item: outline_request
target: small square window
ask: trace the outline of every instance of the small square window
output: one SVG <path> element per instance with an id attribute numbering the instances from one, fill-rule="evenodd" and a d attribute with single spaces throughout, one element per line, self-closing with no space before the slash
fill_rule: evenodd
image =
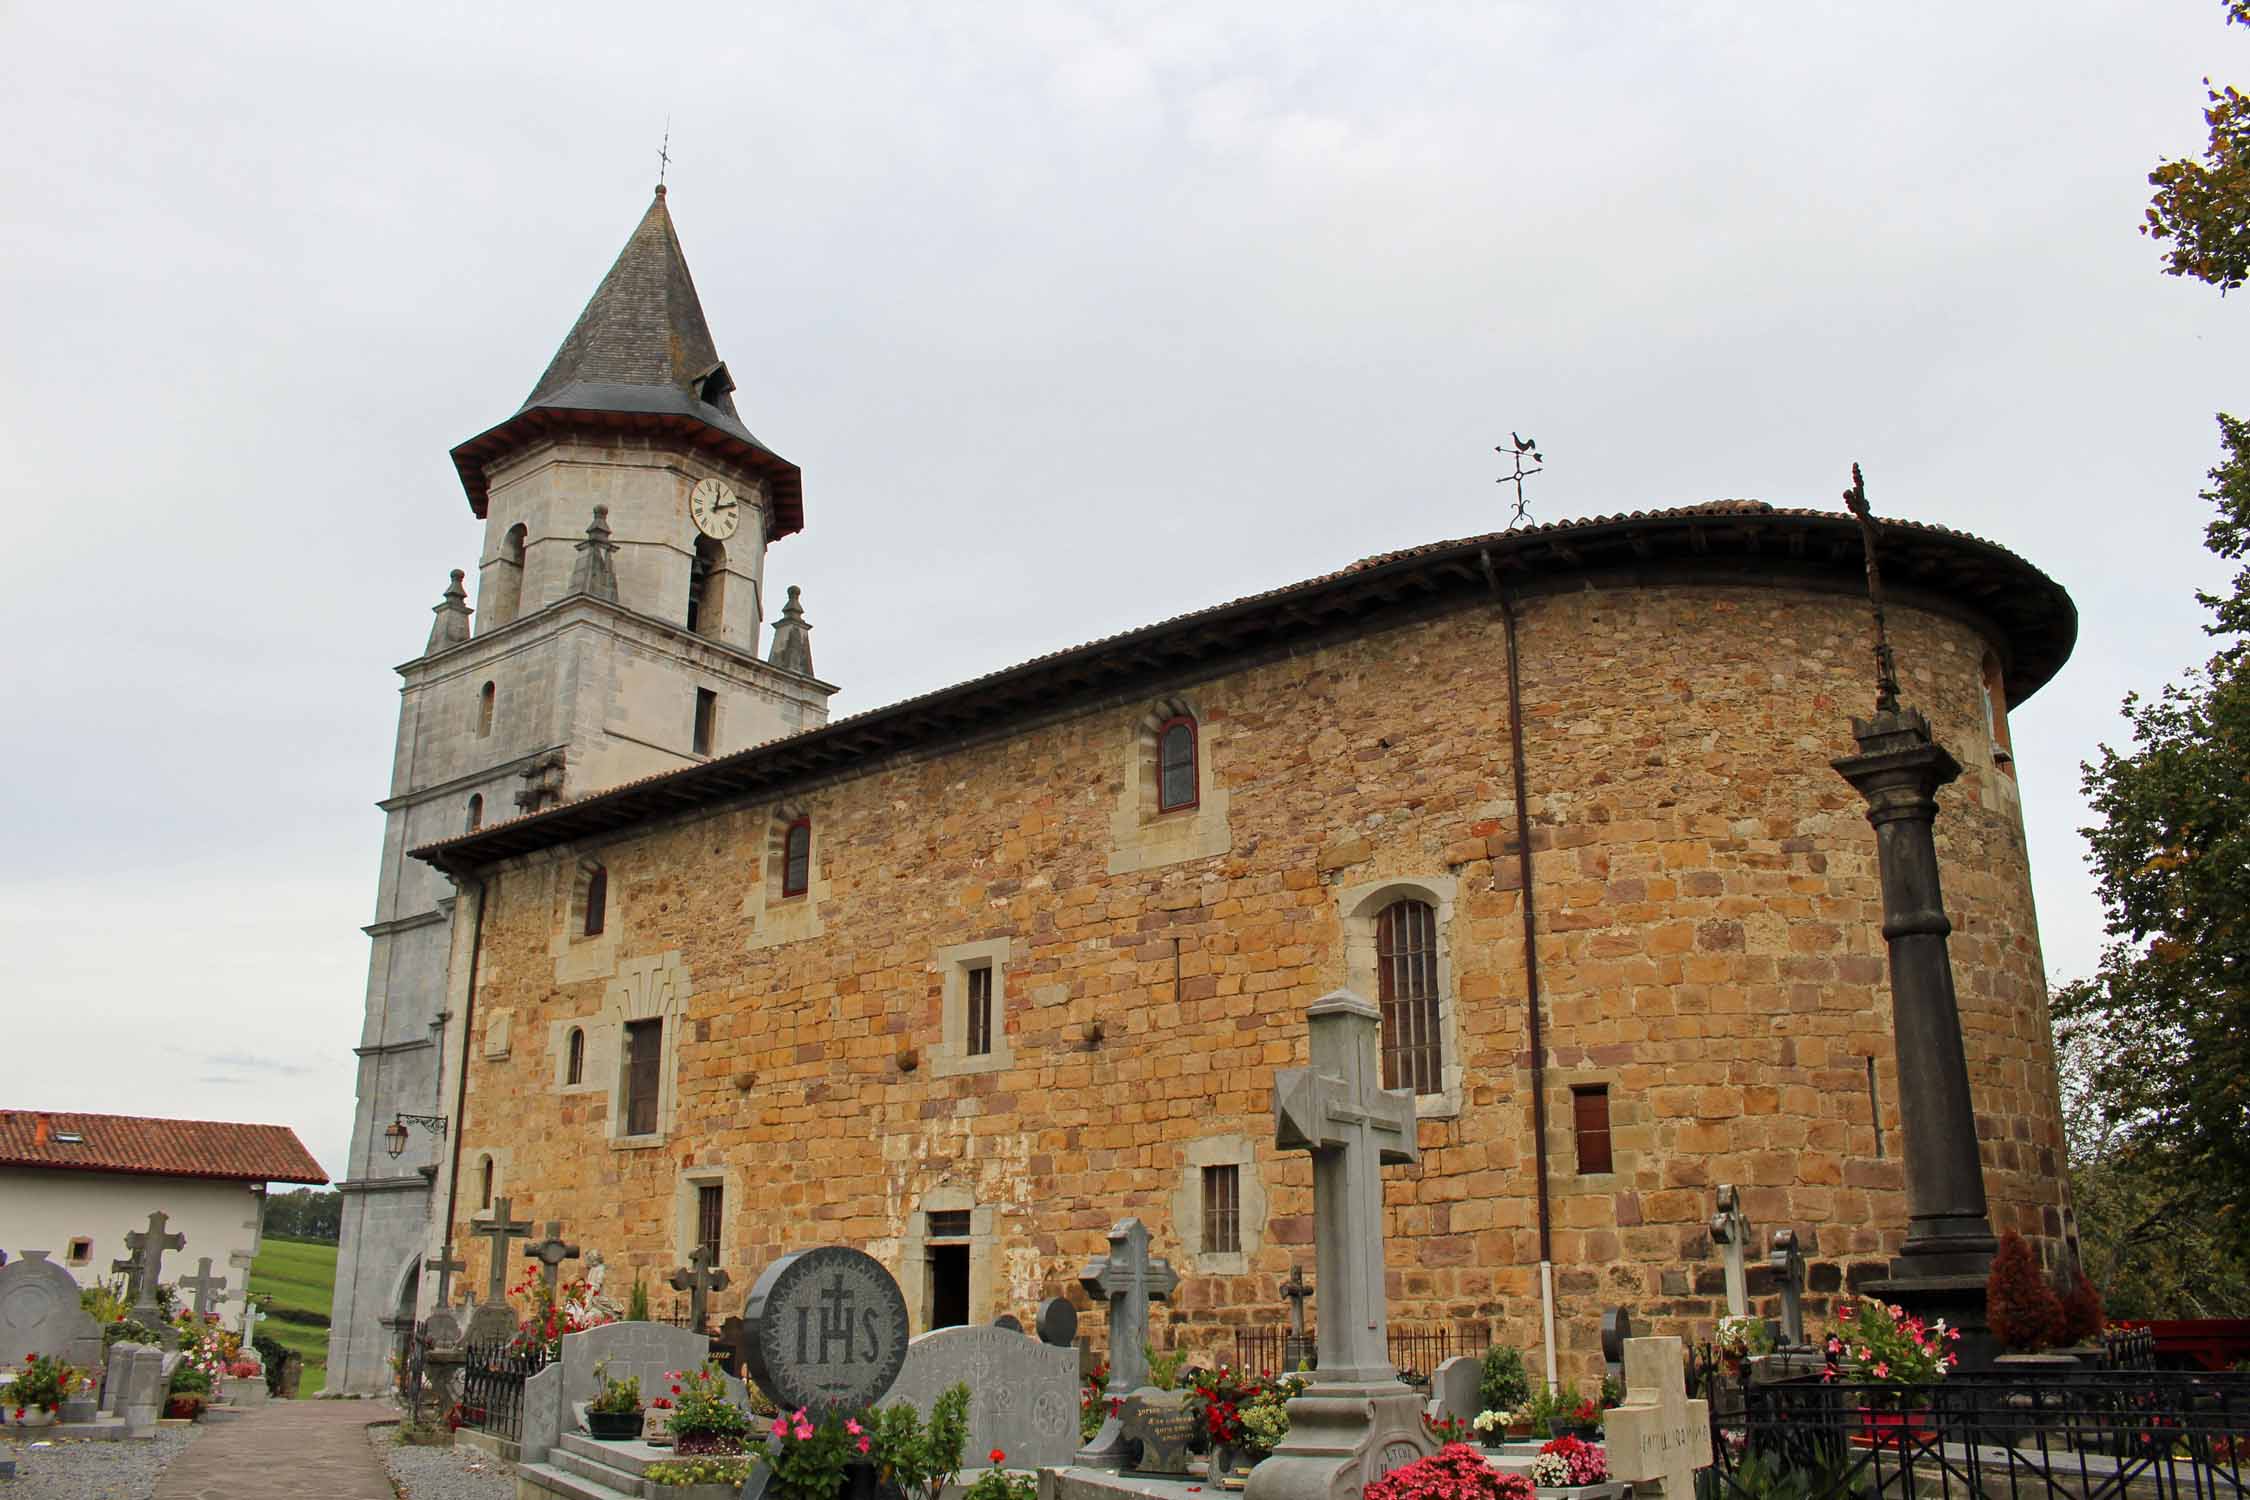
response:
<path id="1" fill-rule="evenodd" d="M 67 1263 L 74 1265 L 85 1265 L 91 1261 L 93 1242 L 89 1237 L 76 1237 L 68 1242 Z"/>
<path id="2" fill-rule="evenodd" d="M 1239 1253 L 1241 1249 L 1240 1224 L 1240 1169 L 1238 1165 L 1204 1166 L 1202 1173 L 1203 1214 L 1201 1250 L 1206 1253 Z"/>
<path id="3" fill-rule="evenodd" d="M 1583 1175 L 1605 1174 L 1613 1171 L 1608 1085 L 1573 1086 L 1573 1114 L 1579 1172 Z"/>
<path id="4" fill-rule="evenodd" d="M 925 1239 L 967 1239 L 971 1232 L 971 1210 L 934 1210 L 928 1213 Z"/>
<path id="5" fill-rule="evenodd" d="M 964 976 L 966 988 L 966 1053 L 970 1056 L 990 1055 L 993 1047 L 993 968 L 988 964 L 968 969 Z"/>

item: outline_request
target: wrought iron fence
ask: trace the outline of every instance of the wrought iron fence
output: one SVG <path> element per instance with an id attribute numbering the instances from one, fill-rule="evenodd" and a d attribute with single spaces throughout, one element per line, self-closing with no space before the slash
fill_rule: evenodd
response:
<path id="1" fill-rule="evenodd" d="M 1807 1379 L 1762 1384 L 1706 1370 L 1705 1390 L 1712 1401 L 1713 1465 L 1698 1478 L 1700 1500 L 2105 1500 L 2243 1500 L 2243 1459 L 2250 1454 L 2250 1377 L 2147 1370 L 2002 1370 L 1955 1374 L 1938 1384 L 1915 1388 Z"/>
<path id="2" fill-rule="evenodd" d="M 458 1424 L 510 1439 L 521 1439 L 523 1384 L 549 1362 L 545 1346 L 520 1347 L 510 1342 L 467 1345 L 462 1370 Z"/>
<path id="3" fill-rule="evenodd" d="M 1439 1363 L 1457 1354 L 1483 1352 L 1484 1340 L 1482 1333 L 1445 1327 L 1421 1329 L 1390 1328 L 1387 1347 L 1390 1361 L 1408 1383 L 1426 1383 Z M 1242 1369 L 1279 1371 L 1286 1367 L 1289 1336 L 1282 1326 L 1236 1328 L 1234 1332 L 1234 1365 Z M 1305 1337 L 1308 1348 L 1315 1337 L 1309 1328 Z"/>
<path id="4" fill-rule="evenodd" d="M 1282 1371 L 1287 1334 L 1285 1329 L 1278 1327 L 1253 1327 L 1234 1329 L 1235 1350 L 1233 1362 L 1237 1369 L 1260 1371 Z"/>

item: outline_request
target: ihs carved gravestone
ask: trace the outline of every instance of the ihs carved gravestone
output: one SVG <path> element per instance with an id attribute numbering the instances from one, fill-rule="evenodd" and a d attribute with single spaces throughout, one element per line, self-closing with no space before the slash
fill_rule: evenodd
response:
<path id="1" fill-rule="evenodd" d="M 1310 1152 L 1313 1158 L 1314 1228 L 1319 1305 L 1317 1370 L 1306 1392 L 1289 1404 L 1291 1430 L 1274 1454 L 1251 1471 L 1248 1500 L 1356 1500 L 1367 1483 L 1432 1451 L 1419 1398 L 1399 1381 L 1387 1352 L 1382 1165 L 1418 1160 L 1414 1095 L 1382 1087 L 1378 1053 L 1380 1012 L 1348 990 L 1337 990 L 1309 1007 L 1311 1067 L 1276 1072 L 1274 1086 L 1277 1147 Z"/>
<path id="2" fill-rule="evenodd" d="M 857 1249 L 833 1246 L 792 1253 L 769 1265 L 754 1284 L 744 1310 L 746 1364 L 753 1379 L 782 1409 L 855 1409 L 875 1403 L 892 1387 L 907 1357 L 909 1323 L 905 1301 L 895 1280 L 881 1264 Z"/>
<path id="3" fill-rule="evenodd" d="M 1611 1477 L 1632 1484 L 1635 1500 L 1694 1500 L 1696 1471 L 1712 1463 L 1708 1403 L 1685 1398 L 1684 1343 L 1675 1337 L 1629 1339 L 1625 1346 L 1626 1403 L 1606 1413 L 1604 1437 Z"/>
<path id="4" fill-rule="evenodd" d="M 100 1364 L 103 1338 L 97 1321 L 82 1309 L 79 1286 L 69 1272 L 51 1261 L 47 1250 L 25 1251 L 17 1259 L 0 1268 L 0 1354 L 13 1363 L 27 1353 L 58 1357 L 79 1368 Z"/>
<path id="5" fill-rule="evenodd" d="M 905 1402 L 927 1418 L 938 1397 L 954 1384 L 966 1382 L 971 1394 L 965 1455 L 970 1467 L 980 1467 L 993 1449 L 1003 1450 L 1008 1469 L 1069 1465 L 1079 1442 L 1079 1394 L 1076 1349 L 1035 1340 L 1018 1331 L 996 1327 L 947 1327 L 912 1339 L 903 1365 L 884 1402 Z"/>

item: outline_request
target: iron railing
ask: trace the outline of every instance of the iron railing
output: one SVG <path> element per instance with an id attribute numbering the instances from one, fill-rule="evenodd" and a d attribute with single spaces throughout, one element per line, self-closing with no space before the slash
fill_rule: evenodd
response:
<path id="1" fill-rule="evenodd" d="M 1426 1384 L 1439 1363 L 1457 1354 L 1482 1354 L 1487 1337 L 1480 1331 L 1438 1327 L 1434 1328 L 1393 1328 L 1388 1331 L 1387 1346 L 1390 1361 L 1408 1383 Z M 1236 1368 L 1279 1372 L 1286 1368 L 1289 1333 L 1280 1326 L 1238 1328 L 1233 1331 Z M 1308 1351 L 1316 1335 L 1309 1328 L 1304 1338 Z"/>
<path id="2" fill-rule="evenodd" d="M 1704 1388 L 1712 1403 L 1713 1466 L 1698 1477 L 1698 1500 L 2160 1500 L 2244 1500 L 2243 1459 L 2250 1456 L 2250 1377 L 2144 1370 L 1997 1370 L 1956 1373 L 1935 1384 L 1912 1388 L 1811 1378 L 1759 1384 L 1704 1368 Z"/>
<path id="3" fill-rule="evenodd" d="M 512 1440 L 520 1440 L 524 1383 L 547 1364 L 549 1357 L 544 1345 L 521 1346 L 512 1342 L 468 1345 L 464 1350 L 458 1424 Z"/>

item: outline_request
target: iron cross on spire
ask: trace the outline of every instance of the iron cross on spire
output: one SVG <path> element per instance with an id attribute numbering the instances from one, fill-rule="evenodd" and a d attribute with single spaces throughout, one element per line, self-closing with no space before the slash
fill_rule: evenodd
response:
<path id="1" fill-rule="evenodd" d="M 1896 714 L 1901 707 L 1894 655 L 1888 640 L 1879 567 L 1877 531 L 1865 493 L 1861 467 L 1856 461 L 1852 467 L 1853 484 L 1843 495 L 1847 508 L 1858 521 L 1862 538 L 1875 638 L 1874 649 L 1877 671 L 1877 714 Z"/>
<path id="2" fill-rule="evenodd" d="M 660 149 L 660 170 L 659 191 L 664 188 L 668 170 L 669 156 L 668 151 L 669 129 L 669 119 L 667 116 L 663 139 Z"/>

